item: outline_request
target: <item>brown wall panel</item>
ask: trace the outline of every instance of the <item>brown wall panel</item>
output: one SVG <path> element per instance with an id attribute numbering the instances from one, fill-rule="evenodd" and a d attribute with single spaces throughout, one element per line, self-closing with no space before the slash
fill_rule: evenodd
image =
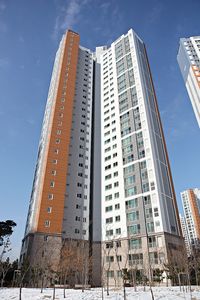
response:
<path id="1" fill-rule="evenodd" d="M 65 40 L 64 52 L 56 99 L 52 119 L 52 125 L 50 135 L 49 144 L 46 151 L 46 161 L 44 173 L 44 179 L 42 183 L 41 198 L 38 218 L 37 231 L 51 233 L 61 233 L 62 227 L 64 208 L 64 197 L 66 190 L 66 179 L 68 167 L 68 158 L 70 141 L 72 120 L 73 109 L 75 89 L 77 64 L 79 47 L 79 35 L 68 30 Z M 66 80 L 65 73 L 68 72 L 66 91 L 66 96 L 63 95 L 63 91 Z M 53 194 L 54 196 L 53 200 L 48 200 L 48 194 Z M 50 227 L 45 227 L 45 220 L 50 221 Z M 56 182 L 54 187 L 50 187 L 50 182 L 52 181 Z M 48 214 L 47 209 L 48 207 L 52 207 L 52 212 Z M 52 175 L 51 170 L 56 170 L 56 176 Z M 57 159 L 57 164 L 52 163 L 53 159 Z M 56 139 L 60 139 L 60 143 L 56 145 Z M 57 130 L 61 130 L 61 135 L 57 134 Z M 53 149 L 58 149 L 59 152 L 56 154 Z M 62 121 L 62 126 L 58 126 L 59 121 Z M 61 102 L 61 98 L 65 98 L 65 102 Z M 63 113 L 63 118 L 58 114 Z M 63 110 L 59 109 L 64 106 Z"/>

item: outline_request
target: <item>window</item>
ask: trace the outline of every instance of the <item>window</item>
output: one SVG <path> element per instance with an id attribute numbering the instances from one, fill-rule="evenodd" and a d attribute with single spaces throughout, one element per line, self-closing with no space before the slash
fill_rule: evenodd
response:
<path id="1" fill-rule="evenodd" d="M 115 204 L 115 210 L 121 209 L 120 208 L 120 204 L 118 203 L 119 204 Z"/>
<path id="2" fill-rule="evenodd" d="M 151 252 L 150 254 L 149 252 L 150 259 L 150 263 L 157 264 L 158 264 L 158 253 L 156 252 Z"/>
<path id="3" fill-rule="evenodd" d="M 114 177 L 117 177 L 118 176 L 118 172 L 114 172 L 113 176 L 114 174 Z"/>
<path id="4" fill-rule="evenodd" d="M 157 247 L 157 244 L 156 237 L 154 236 L 150 237 L 148 239 L 149 246 L 150 248 L 155 247 Z"/>
<path id="5" fill-rule="evenodd" d="M 141 253 L 137 254 L 129 254 L 129 264 L 132 265 L 143 264 L 143 254 Z"/>
<path id="6" fill-rule="evenodd" d="M 52 200 L 53 198 L 53 194 L 48 194 L 48 200 Z"/>
<path id="7" fill-rule="evenodd" d="M 107 196 L 105 198 L 106 201 L 112 200 L 112 194 L 111 194 Z"/>
<path id="8" fill-rule="evenodd" d="M 133 239 L 129 240 L 129 248 L 132 249 L 141 249 L 142 247 L 142 242 L 141 238 L 137 238 L 139 239 Z"/>
<path id="9" fill-rule="evenodd" d="M 145 160 L 141 162 L 140 163 L 140 169 L 145 169 L 146 167 L 146 161 Z"/>
<path id="10" fill-rule="evenodd" d="M 107 277 L 112 278 L 114 277 L 114 271 L 110 270 L 111 271 L 107 271 Z"/>
<path id="11" fill-rule="evenodd" d="M 117 248 L 120 248 L 121 246 L 121 240 L 120 242 L 119 240 L 115 242 Z"/>
<path id="12" fill-rule="evenodd" d="M 121 234 L 121 228 L 117 228 L 116 230 L 116 234 Z"/>
<path id="13" fill-rule="evenodd" d="M 143 183 L 142 186 L 142 191 L 144 192 L 148 192 L 149 190 L 149 183 Z"/>
<path id="14" fill-rule="evenodd" d="M 158 207 L 154 208 L 154 216 L 157 217 L 159 216 L 158 208 L 156 208 Z"/>
<path id="15" fill-rule="evenodd" d="M 131 185 L 133 185 L 135 182 L 135 175 L 131 175 L 133 176 L 130 176 L 124 179 L 124 182 L 126 186 Z"/>
<path id="16" fill-rule="evenodd" d="M 124 175 L 127 175 L 133 172 L 134 172 L 135 168 L 135 166 L 133 165 L 131 165 L 125 168 L 124 169 Z"/>
<path id="17" fill-rule="evenodd" d="M 50 227 L 50 221 L 49 220 L 45 220 L 44 225 L 46 227 Z"/>
<path id="18" fill-rule="evenodd" d="M 134 212 L 127 213 L 127 221 L 130 221 L 128 222 L 132 221 L 139 220 L 139 211 L 132 211 Z"/>
<path id="19" fill-rule="evenodd" d="M 50 213 L 52 212 L 52 207 L 47 207 L 47 212 Z"/>
<path id="20" fill-rule="evenodd" d="M 114 262 L 114 256 L 106 256 L 106 262 Z"/>
<path id="21" fill-rule="evenodd" d="M 59 144 L 60 143 L 60 139 L 56 139 L 56 144 Z"/>
<path id="22" fill-rule="evenodd" d="M 154 232 L 154 223 L 152 222 L 150 222 L 146 224 L 147 230 L 148 233 L 153 232 Z"/>
<path id="23" fill-rule="evenodd" d="M 53 165 L 54 164 L 57 164 L 58 160 L 56 159 L 52 160 Z"/>
<path id="24" fill-rule="evenodd" d="M 137 187 L 136 186 L 126 189 L 125 190 L 125 197 L 127 197 L 132 196 L 137 194 Z"/>
<path id="25" fill-rule="evenodd" d="M 50 187 L 54 187 L 55 186 L 55 182 L 53 181 L 50 182 Z"/>
<path id="26" fill-rule="evenodd" d="M 152 208 L 146 208 L 145 210 L 145 214 L 146 218 L 152 218 L 153 217 Z"/>
<path id="27" fill-rule="evenodd" d="M 105 170 L 107 170 L 111 168 L 111 165 L 109 165 L 105 167 Z"/>
<path id="28" fill-rule="evenodd" d="M 155 190 L 155 183 L 153 182 L 150 183 L 151 187 L 151 190 Z"/>
<path id="29" fill-rule="evenodd" d="M 113 222 L 113 218 L 111 216 L 110 218 L 106 218 L 106 224 L 114 223 Z"/>
<path id="30" fill-rule="evenodd" d="M 120 221 L 120 216 L 119 215 L 115 217 L 115 221 L 118 222 Z"/>
<path id="31" fill-rule="evenodd" d="M 127 201 L 126 202 L 126 209 L 130 209 L 133 208 L 138 207 L 138 199 L 137 198 Z"/>
<path id="32" fill-rule="evenodd" d="M 52 170 L 51 173 L 51 174 L 55 176 L 56 174 L 56 170 Z"/>
<path id="33" fill-rule="evenodd" d="M 106 244 L 106 249 L 113 248 L 113 242 L 109 242 L 107 243 Z"/>
<path id="34" fill-rule="evenodd" d="M 107 161 L 111 159 L 111 155 L 110 155 L 106 157 L 105 156 L 105 161 Z"/>
<path id="35" fill-rule="evenodd" d="M 105 153 L 111 150 L 111 147 L 109 147 L 105 149 Z"/>
<path id="36" fill-rule="evenodd" d="M 121 270 L 117 270 L 117 277 L 120 278 L 122 277 L 122 271 Z"/>
<path id="37" fill-rule="evenodd" d="M 113 230 L 107 230 L 106 232 L 106 236 L 112 236 L 113 234 Z"/>
<path id="38" fill-rule="evenodd" d="M 113 207 L 112 206 L 108 206 L 106 207 L 105 208 L 106 213 L 107 212 L 112 211 Z"/>
<path id="39" fill-rule="evenodd" d="M 118 187 L 119 186 L 119 182 L 115 182 L 114 185 L 114 187 Z"/>
<path id="40" fill-rule="evenodd" d="M 143 198 L 145 206 L 146 205 L 150 205 L 151 204 L 151 200 L 150 195 L 145 196 Z"/>
<path id="41" fill-rule="evenodd" d="M 122 256 L 121 255 L 117 255 L 117 261 L 120 262 L 122 261 Z"/>
<path id="42" fill-rule="evenodd" d="M 114 194 L 114 198 L 117 199 L 115 198 L 119 198 L 119 192 L 118 192 Z"/>
<path id="43" fill-rule="evenodd" d="M 108 190 L 112 188 L 112 184 L 107 185 L 105 186 L 105 190 Z"/>
<path id="44" fill-rule="evenodd" d="M 128 234 L 132 235 L 137 234 L 141 233 L 140 232 L 140 224 L 134 224 L 132 225 L 127 227 L 128 231 Z"/>

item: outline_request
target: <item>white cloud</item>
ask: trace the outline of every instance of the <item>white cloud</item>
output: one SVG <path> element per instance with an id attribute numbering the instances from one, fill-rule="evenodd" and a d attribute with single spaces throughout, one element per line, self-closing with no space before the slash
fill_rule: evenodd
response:
<path id="1" fill-rule="evenodd" d="M 57 38 L 57 37 L 59 33 L 71 28 L 72 29 L 75 24 L 79 21 L 82 8 L 90 1 L 88 0 L 82 0 L 84 1 L 78 0 L 71 0 L 66 2 L 69 3 L 65 6 L 67 7 L 61 7 L 59 8 L 59 12 L 56 18 L 54 29 L 52 36 L 53 38 Z"/>
<path id="2" fill-rule="evenodd" d="M 6 6 L 4 2 L 0 1 L 0 12 L 3 12 L 6 8 Z"/>

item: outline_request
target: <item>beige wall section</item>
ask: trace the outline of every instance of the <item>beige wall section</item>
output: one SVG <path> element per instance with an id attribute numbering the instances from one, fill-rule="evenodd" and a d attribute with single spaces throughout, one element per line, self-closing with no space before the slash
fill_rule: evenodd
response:
<path id="1" fill-rule="evenodd" d="M 36 231 L 50 233 L 61 233 L 62 227 L 64 203 L 64 195 L 66 191 L 66 178 L 68 166 L 68 157 L 70 141 L 72 118 L 75 87 L 79 45 L 79 35 L 71 31 L 66 32 L 65 40 L 64 53 L 63 55 L 57 94 L 52 119 L 52 125 L 50 133 L 49 132 L 50 138 L 46 151 L 46 164 L 44 167 L 44 179 L 41 194 L 40 207 L 38 210 L 38 222 Z M 53 200 L 48 200 L 48 194 L 53 194 Z M 45 227 L 45 221 L 50 221 L 50 227 Z M 47 212 L 48 207 L 51 207 L 51 213 Z M 52 180 L 54 183 L 54 187 L 50 187 Z M 52 171 L 56 171 L 56 175 L 52 175 Z M 52 162 L 57 159 L 57 164 Z M 64 103 L 60 100 L 65 98 Z M 63 88 L 66 82 L 66 89 Z M 55 141 L 59 139 L 59 144 Z M 58 153 L 54 153 L 57 148 Z M 58 132 L 59 129 L 62 133 Z"/>
<path id="2" fill-rule="evenodd" d="M 196 236 L 199 240 L 200 238 L 200 218 L 198 209 L 196 199 L 196 197 L 193 190 L 190 190 L 188 191 L 190 202 L 192 213 L 193 218 L 194 222 L 195 229 L 196 233 Z"/>

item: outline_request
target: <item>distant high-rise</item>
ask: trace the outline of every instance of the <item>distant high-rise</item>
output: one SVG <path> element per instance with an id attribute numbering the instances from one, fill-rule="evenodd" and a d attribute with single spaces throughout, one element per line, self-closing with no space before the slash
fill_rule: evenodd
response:
<path id="1" fill-rule="evenodd" d="M 183 230 L 183 235 L 186 242 L 186 246 L 188 255 L 190 255 L 193 247 L 197 247 L 200 248 L 200 189 L 196 188 L 194 189 L 190 189 L 182 192 L 181 195 L 182 202 L 184 214 L 184 220 L 182 224 L 184 223 Z"/>
<path id="2" fill-rule="evenodd" d="M 180 41 L 180 45 L 177 58 L 182 75 L 189 95 L 195 115 L 199 126 L 200 128 L 200 36 L 194 36 L 196 37 L 185 38 L 181 38 Z"/>
<path id="3" fill-rule="evenodd" d="M 180 214 L 180 220 L 181 224 L 182 232 L 184 238 L 187 254 L 189 256 L 190 256 L 191 250 L 189 239 L 188 228 L 186 222 L 185 217 Z"/>
<path id="4" fill-rule="evenodd" d="M 121 270 L 126 267 L 146 271 L 150 265 L 154 268 L 159 268 L 166 262 L 183 252 L 183 243 L 177 206 L 163 132 L 156 98 L 147 56 L 144 44 L 132 29 L 112 43 L 110 47 L 97 47 L 95 54 L 88 49 L 79 46 L 79 35 L 70 30 L 64 35 L 56 56 L 45 113 L 33 186 L 25 234 L 21 254 L 21 261 L 28 256 L 32 264 L 42 263 L 45 256 L 55 264 L 64 261 L 65 250 L 59 255 L 61 249 L 75 250 L 73 244 L 80 252 L 77 261 L 84 254 L 84 270 L 88 269 L 88 281 L 96 285 L 104 278 L 109 278 L 111 284 L 122 283 Z M 81 277 L 75 275 L 74 281 L 80 284 Z M 107 276 L 102 276 L 100 272 L 105 272 Z M 77 272 L 84 273 L 82 268 Z"/>

